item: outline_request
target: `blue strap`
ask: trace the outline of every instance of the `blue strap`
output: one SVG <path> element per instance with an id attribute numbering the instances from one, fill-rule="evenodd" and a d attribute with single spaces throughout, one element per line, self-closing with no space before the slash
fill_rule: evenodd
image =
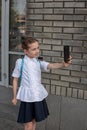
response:
<path id="1" fill-rule="evenodd" d="M 21 66 L 20 71 L 20 82 L 22 79 L 22 75 L 24 63 L 24 58 L 22 58 Z M 39 61 L 40 67 L 41 69 L 41 64 L 40 60 L 37 59 L 38 63 Z"/>
<path id="2" fill-rule="evenodd" d="M 40 66 L 41 69 L 41 63 L 39 59 L 36 60 L 39 62 Z"/>
<path id="3" fill-rule="evenodd" d="M 24 58 L 22 58 L 22 61 L 20 71 L 20 82 L 22 79 L 22 75 L 24 63 Z"/>

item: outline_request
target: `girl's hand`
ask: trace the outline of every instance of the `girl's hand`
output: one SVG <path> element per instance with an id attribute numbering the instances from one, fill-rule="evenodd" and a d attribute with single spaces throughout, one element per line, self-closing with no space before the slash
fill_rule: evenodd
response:
<path id="1" fill-rule="evenodd" d="M 17 100 L 18 99 L 14 98 L 12 100 L 13 105 L 16 105 L 17 104 Z"/>
<path id="2" fill-rule="evenodd" d="M 65 61 L 64 63 L 64 67 L 67 67 L 71 65 L 72 63 L 72 57 L 70 56 L 67 63 Z"/>

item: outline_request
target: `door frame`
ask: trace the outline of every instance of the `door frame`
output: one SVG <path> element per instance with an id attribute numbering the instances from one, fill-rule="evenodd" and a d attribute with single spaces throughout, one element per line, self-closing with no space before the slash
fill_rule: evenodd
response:
<path id="1" fill-rule="evenodd" d="M 8 51 L 9 39 L 9 0 L 2 0 L 2 19 L 1 24 L 2 22 L 1 36 L 1 66 L 2 70 L 1 75 L 1 80 L 0 85 L 2 85 L 8 87 L 8 79 L 9 81 L 8 73 L 9 67 L 8 63 L 9 59 Z"/>

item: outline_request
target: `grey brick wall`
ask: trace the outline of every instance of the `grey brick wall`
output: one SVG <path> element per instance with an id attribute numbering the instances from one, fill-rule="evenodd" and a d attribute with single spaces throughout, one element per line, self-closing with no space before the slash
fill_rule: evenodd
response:
<path id="1" fill-rule="evenodd" d="M 70 51 L 73 58 L 73 62 L 71 66 L 67 68 L 52 70 L 48 73 L 43 72 L 42 75 L 42 81 L 45 86 L 47 90 L 50 94 L 59 95 L 77 98 L 83 99 L 87 99 L 87 7 L 87 1 L 85 0 L 27 0 L 27 8 L 26 13 L 27 11 L 26 24 L 26 29 L 27 27 L 26 33 L 28 36 L 32 36 L 36 38 L 40 41 L 41 55 L 43 55 L 45 60 L 49 61 L 50 62 L 59 62 L 63 61 L 63 46 L 65 45 L 69 45 L 70 47 Z"/>

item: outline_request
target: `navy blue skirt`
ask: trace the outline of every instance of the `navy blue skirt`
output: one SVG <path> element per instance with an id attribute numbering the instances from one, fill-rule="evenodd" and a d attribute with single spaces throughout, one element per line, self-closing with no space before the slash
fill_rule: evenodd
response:
<path id="1" fill-rule="evenodd" d="M 49 116 L 49 112 L 45 98 L 43 101 L 35 102 L 22 102 L 22 100 L 20 106 L 19 111 L 18 118 L 17 122 L 22 123 L 24 123 L 31 122 L 34 118 L 36 122 L 38 122 L 44 120 L 46 117 L 47 119 L 48 114 Z"/>

